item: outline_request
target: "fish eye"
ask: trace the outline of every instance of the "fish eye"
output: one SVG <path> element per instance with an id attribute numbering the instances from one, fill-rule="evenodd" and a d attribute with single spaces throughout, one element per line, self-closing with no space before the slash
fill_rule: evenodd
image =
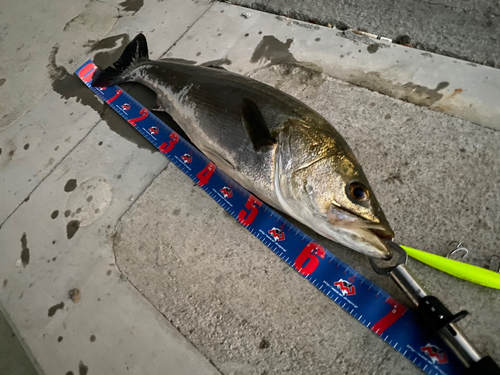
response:
<path id="1" fill-rule="evenodd" d="M 348 193 L 349 191 L 349 198 L 354 201 L 361 202 L 367 201 L 369 198 L 369 190 L 362 184 L 358 182 L 354 182 L 349 185 Z"/>

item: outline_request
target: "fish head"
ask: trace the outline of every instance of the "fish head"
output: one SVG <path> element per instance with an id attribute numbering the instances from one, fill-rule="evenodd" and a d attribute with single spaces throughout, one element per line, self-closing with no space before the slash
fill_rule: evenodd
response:
<path id="1" fill-rule="evenodd" d="M 278 200 L 286 212 L 320 234 L 347 247 L 372 257 L 387 259 L 391 258 L 391 251 L 385 241 L 393 237 L 394 233 L 388 222 L 362 169 L 348 145 L 338 132 L 328 123 L 320 127 L 311 125 L 298 121 L 294 121 L 279 132 L 276 159 L 276 173 L 275 184 Z"/>

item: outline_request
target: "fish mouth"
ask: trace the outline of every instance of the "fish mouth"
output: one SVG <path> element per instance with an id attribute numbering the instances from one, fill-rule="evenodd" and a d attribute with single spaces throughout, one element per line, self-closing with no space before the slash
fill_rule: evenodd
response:
<path id="1" fill-rule="evenodd" d="M 392 251 L 385 241 L 390 241 L 394 236 L 394 232 L 384 217 L 378 223 L 367 220 L 349 211 L 339 207 L 335 207 L 329 211 L 327 218 L 330 225 L 345 233 L 343 237 L 345 241 L 337 241 L 352 249 L 371 257 L 387 260 L 392 257 Z M 332 232 L 328 237 L 334 240 L 337 240 Z"/>
<path id="2" fill-rule="evenodd" d="M 376 236 L 382 239 L 387 241 L 391 241 L 394 237 L 394 232 L 392 228 L 383 226 L 384 227 L 376 228 L 370 228 L 369 230 L 373 232 Z"/>

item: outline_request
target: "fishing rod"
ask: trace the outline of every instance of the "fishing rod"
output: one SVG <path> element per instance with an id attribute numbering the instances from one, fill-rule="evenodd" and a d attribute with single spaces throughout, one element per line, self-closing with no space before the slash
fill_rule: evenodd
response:
<path id="1" fill-rule="evenodd" d="M 500 368 L 489 355 L 482 357 L 478 350 L 466 336 L 456 323 L 469 314 L 464 310 L 454 314 L 436 297 L 432 295 L 407 267 L 408 254 L 402 247 L 391 241 L 387 241 L 392 253 L 392 258 L 386 261 L 370 257 L 369 261 L 374 271 L 380 275 L 389 276 L 398 286 L 409 299 L 425 324 L 431 336 L 438 335 L 451 348 L 467 369 L 464 375 L 500 375 Z"/>

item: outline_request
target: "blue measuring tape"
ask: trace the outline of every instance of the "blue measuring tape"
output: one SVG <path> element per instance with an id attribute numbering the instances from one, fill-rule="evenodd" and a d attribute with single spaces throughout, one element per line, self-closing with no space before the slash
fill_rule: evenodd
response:
<path id="1" fill-rule="evenodd" d="M 102 88 L 92 87 L 90 83 L 96 67 L 90 59 L 75 72 L 84 83 L 140 133 L 172 162 L 195 182 L 232 216 L 283 260 L 342 308 L 429 375 L 461 375 L 466 369 L 456 356 L 438 337 L 429 339 L 417 315 L 397 301 L 382 289 L 367 279 L 329 252 L 283 218 L 273 210 L 216 168 L 216 165 L 118 86 Z"/>

